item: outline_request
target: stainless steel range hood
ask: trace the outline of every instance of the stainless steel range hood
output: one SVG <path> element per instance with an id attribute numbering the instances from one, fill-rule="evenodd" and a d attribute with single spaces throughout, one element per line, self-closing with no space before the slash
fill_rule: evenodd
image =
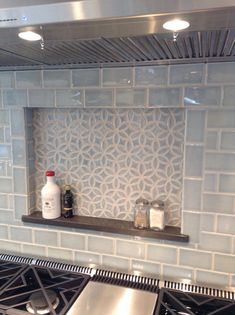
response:
<path id="1" fill-rule="evenodd" d="M 110 66 L 117 66 L 143 64 L 163 64 L 196 62 L 231 61 L 235 60 L 235 0 L 206 0 L 202 1 L 194 0 L 85 0 L 81 1 L 45 0 L 34 1 L 30 0 L 0 0 L 0 70 L 17 69 Z M 187 31 L 179 32 L 177 40 L 173 42 L 173 36 L 171 32 L 166 32 L 161 25 L 166 21 L 174 18 L 185 19 L 190 22 L 190 27 Z M 44 41 L 44 50 L 39 42 L 26 42 L 18 37 L 18 32 L 30 29 L 41 34 Z"/>

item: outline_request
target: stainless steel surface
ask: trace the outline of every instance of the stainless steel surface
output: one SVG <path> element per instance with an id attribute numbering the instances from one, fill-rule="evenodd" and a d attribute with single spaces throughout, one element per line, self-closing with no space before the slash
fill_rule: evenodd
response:
<path id="1" fill-rule="evenodd" d="M 177 42 L 173 42 L 172 38 L 172 34 L 156 34 L 141 36 L 135 36 L 116 38 L 99 38 L 91 40 L 45 40 L 45 45 L 44 50 L 40 50 L 40 43 L 36 42 L 32 43 L 24 42 L 6 42 L 2 46 L 0 37 L 0 65 L 2 69 L 14 66 L 19 66 L 27 68 L 40 67 L 48 68 L 51 67 L 75 67 L 114 66 L 144 64 L 163 64 L 182 63 L 212 61 L 231 61 L 235 60 L 235 47 L 234 43 L 235 39 L 235 29 L 230 30 L 211 31 L 195 32 L 187 32 L 181 33 L 178 37 Z"/>
<path id="2" fill-rule="evenodd" d="M 157 298 L 157 294 L 152 293 L 134 289 L 116 286 L 113 285 L 95 282 L 89 282 L 71 308 L 68 312 L 67 315 L 116 315 L 152 315 Z"/>
<path id="3" fill-rule="evenodd" d="M 40 0 L 36 2 L 32 0 L 0 0 L 0 70 L 15 69 L 26 69 L 58 67 L 76 67 L 113 66 L 143 64 L 161 64 L 220 61 L 230 61 L 235 60 L 235 38 L 234 34 L 235 24 L 235 0 L 206 0 L 202 1 L 194 0 L 106 0 L 83 0 L 79 1 L 47 0 Z M 190 21 L 190 28 L 185 32 L 180 32 L 178 39 L 174 43 L 172 33 L 162 29 L 162 23 L 173 18 L 181 18 Z M 43 51 L 39 42 L 26 42 L 18 38 L 18 31 L 31 30 L 38 32 L 43 36 L 45 47 Z"/>
<path id="4" fill-rule="evenodd" d="M 205 0 L 201 1 L 195 0 L 157 0 L 102 0 L 64 1 L 40 0 L 36 2 L 32 0 L 25 1 L 13 0 L 2 0 L 0 3 L 0 14 L 2 20 L 13 19 L 15 21 L 4 21 L 1 23 L 1 27 L 34 25 L 50 23 L 56 23 L 70 21 L 80 21 L 112 19 L 141 16 L 148 16 L 168 14 L 173 14 L 177 15 L 183 13 L 215 10 L 223 8 L 235 7 L 234 0 L 224 0 L 223 2 L 219 0 Z"/>

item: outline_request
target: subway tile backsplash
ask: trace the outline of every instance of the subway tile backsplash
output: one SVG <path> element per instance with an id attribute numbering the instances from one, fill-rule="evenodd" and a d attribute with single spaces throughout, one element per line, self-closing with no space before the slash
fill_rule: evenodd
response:
<path id="1" fill-rule="evenodd" d="M 104 268 L 149 273 L 157 277 L 179 277 L 215 285 L 235 285 L 235 139 L 235 63 L 215 63 L 207 65 L 201 64 L 117 68 L 0 72 L 0 249 L 33 256 L 40 255 L 45 257 L 93 266 L 102 264 Z M 150 198 L 157 196 L 164 197 L 172 202 L 168 205 L 167 219 L 169 224 L 181 226 L 182 232 L 191 236 L 187 244 L 98 232 L 21 223 L 21 216 L 34 209 L 36 200 L 39 208 L 38 196 L 35 200 L 34 187 L 39 191 L 44 180 L 43 173 L 46 168 L 59 164 L 58 179 L 62 182 L 73 180 L 72 184 L 79 193 L 76 197 L 76 208 L 80 210 L 84 201 L 83 214 L 132 220 L 132 204 L 140 194 Z M 49 125 L 55 134 L 46 131 Z M 34 177 L 39 168 L 42 175 Z M 50 143 L 50 150 L 42 144 Z M 77 153 L 68 157 L 68 151 Z M 57 138 L 57 145 L 52 145 Z"/>

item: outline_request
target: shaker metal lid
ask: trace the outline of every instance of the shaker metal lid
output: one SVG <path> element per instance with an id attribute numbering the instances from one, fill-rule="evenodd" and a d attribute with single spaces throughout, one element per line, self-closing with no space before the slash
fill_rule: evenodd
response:
<path id="1" fill-rule="evenodd" d="M 165 204 L 164 205 L 164 201 L 160 200 L 155 200 L 151 202 L 150 201 L 150 205 L 156 208 L 163 208 Z"/>
<path id="2" fill-rule="evenodd" d="M 148 205 L 149 203 L 149 201 L 148 200 L 143 198 L 140 198 L 136 200 L 136 204 L 141 205 Z"/>

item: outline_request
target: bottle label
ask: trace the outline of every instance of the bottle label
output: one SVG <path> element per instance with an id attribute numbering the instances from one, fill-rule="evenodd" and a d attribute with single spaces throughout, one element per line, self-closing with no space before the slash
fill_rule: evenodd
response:
<path id="1" fill-rule="evenodd" d="M 55 208 L 55 200 L 52 198 L 48 198 L 45 200 L 43 200 L 42 205 L 43 211 L 52 212 Z"/>

